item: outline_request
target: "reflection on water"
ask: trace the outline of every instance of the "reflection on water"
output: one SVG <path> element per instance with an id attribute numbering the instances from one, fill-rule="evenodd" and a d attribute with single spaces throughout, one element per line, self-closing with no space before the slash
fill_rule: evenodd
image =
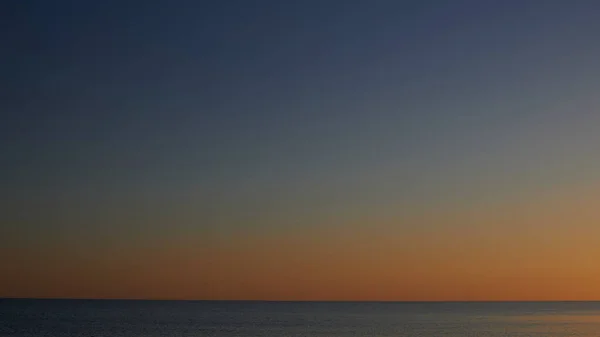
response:
<path id="1" fill-rule="evenodd" d="M 575 314 L 553 313 L 506 316 L 487 317 L 486 319 L 493 325 L 497 327 L 503 326 L 507 336 L 591 336 L 600 336 L 600 312 L 587 312 L 583 314 Z"/>
<path id="2" fill-rule="evenodd" d="M 587 323 L 600 324 L 600 312 L 596 314 L 572 315 L 557 314 L 553 315 L 536 315 L 516 317 L 517 320 L 526 320 L 531 322 L 548 323 L 567 323 L 571 324 L 580 323 Z"/>
<path id="3" fill-rule="evenodd" d="M 290 302 L 190 302 L 156 301 L 100 301 L 6 300 L 0 302 L 0 337 L 35 337 L 42 336 L 65 337 L 146 337 L 150 336 L 211 337 L 235 337 L 254 336 L 277 337 L 404 337 L 570 337 L 600 337 L 600 302 L 568 303 L 564 302 L 444 303 Z"/>

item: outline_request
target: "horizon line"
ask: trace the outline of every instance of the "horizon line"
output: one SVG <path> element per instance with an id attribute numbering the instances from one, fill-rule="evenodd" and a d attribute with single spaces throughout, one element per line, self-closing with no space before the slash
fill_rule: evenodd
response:
<path id="1" fill-rule="evenodd" d="M 280 300 L 258 299 L 199 299 L 155 298 L 104 298 L 82 297 L 9 297 L 0 296 L 0 301 L 5 300 L 67 300 L 75 301 L 79 300 L 86 301 L 153 301 L 176 302 L 258 302 L 281 303 L 372 303 L 461 303 L 519 303 L 576 302 L 600 302 L 600 299 L 582 300 L 562 300 L 558 299 L 542 300 L 329 300 L 325 299 L 317 300 Z"/>

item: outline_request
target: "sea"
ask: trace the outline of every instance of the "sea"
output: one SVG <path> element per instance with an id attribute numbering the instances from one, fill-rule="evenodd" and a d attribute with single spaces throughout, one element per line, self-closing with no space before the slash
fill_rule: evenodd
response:
<path id="1" fill-rule="evenodd" d="M 241 337 L 259 336 L 272 337 L 291 337 L 412 336 L 416 337 L 443 336 L 463 337 L 468 336 L 492 337 L 527 336 L 561 337 L 566 336 L 600 336 L 600 302 L 273 302 L 231 301 L 134 301 L 112 300 L 46 300 L 0 299 L 0 337 L 7 337 L 76 337 L 140 337 L 145 336 L 194 337 L 198 336 Z"/>

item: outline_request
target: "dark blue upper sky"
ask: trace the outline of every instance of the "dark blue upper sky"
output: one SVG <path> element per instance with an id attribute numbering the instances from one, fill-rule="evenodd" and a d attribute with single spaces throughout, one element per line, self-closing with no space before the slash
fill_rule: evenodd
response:
<path id="1" fill-rule="evenodd" d="M 6 222 L 22 219 L 21 223 L 38 228 L 51 224 L 68 227 L 111 228 L 129 213 L 151 212 L 151 220 L 135 218 L 140 227 L 173 228 L 208 228 L 311 223 L 348 213 L 392 212 L 399 208 L 438 204 L 444 200 L 479 200 L 512 193 L 522 194 L 537 184 L 591 178 L 600 164 L 595 158 L 598 116 L 600 5 L 597 1 L 311 1 L 176 1 L 40 1 L 2 3 L 2 52 L 0 68 L 2 131 L 1 197 L 9 209 Z"/>

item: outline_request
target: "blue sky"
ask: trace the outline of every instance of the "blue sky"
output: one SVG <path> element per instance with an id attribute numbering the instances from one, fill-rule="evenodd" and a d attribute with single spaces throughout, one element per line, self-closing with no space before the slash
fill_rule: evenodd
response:
<path id="1" fill-rule="evenodd" d="M 1 65 L 3 165 L 0 174 L 7 236 L 21 243 L 60 240 L 76 235 L 90 239 L 133 242 L 147 236 L 159 241 L 174 234 L 211 241 L 210 233 L 296 231 L 322 225 L 345 228 L 345 221 L 411 212 L 435 212 L 441 209 L 467 209 L 509 200 L 535 200 L 559 188 L 596 184 L 600 167 L 596 144 L 600 144 L 599 90 L 598 3 L 594 1 L 161 1 L 58 1 L 29 1 L 5 5 L 3 39 L 7 48 Z M 363 226 L 393 226 L 370 222 Z"/>

